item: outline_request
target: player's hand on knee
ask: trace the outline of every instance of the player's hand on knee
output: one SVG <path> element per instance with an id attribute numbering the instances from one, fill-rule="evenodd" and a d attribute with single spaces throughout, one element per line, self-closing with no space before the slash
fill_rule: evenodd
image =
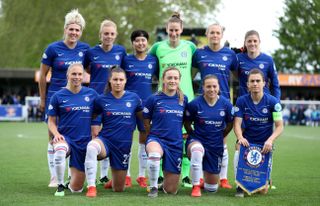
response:
<path id="1" fill-rule="evenodd" d="M 57 143 L 61 141 L 64 141 L 65 139 L 63 135 L 59 134 L 57 135 L 55 135 L 53 139 L 53 143 Z"/>

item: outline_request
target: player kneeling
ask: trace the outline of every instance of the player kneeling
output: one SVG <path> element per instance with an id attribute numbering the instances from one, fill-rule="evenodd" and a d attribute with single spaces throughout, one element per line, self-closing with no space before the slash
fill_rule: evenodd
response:
<path id="1" fill-rule="evenodd" d="M 90 126 L 94 100 L 98 94 L 93 89 L 82 87 L 83 73 L 84 70 L 82 64 L 71 64 L 67 71 L 67 78 L 68 82 L 66 87 L 57 92 L 52 96 L 48 110 L 48 127 L 54 136 L 53 140 L 54 154 L 54 164 L 58 183 L 58 187 L 55 196 L 64 196 L 64 192 L 65 186 L 63 185 L 64 179 L 64 175 L 66 164 L 66 157 L 70 156 L 69 166 L 71 171 L 71 178 L 69 188 L 72 192 L 81 192 L 82 190 L 85 178 L 84 167 L 84 163 L 86 151 L 86 147 L 91 138 L 91 131 Z"/>
<path id="2" fill-rule="evenodd" d="M 192 190 L 191 196 L 196 197 L 201 197 L 201 191 L 200 178 L 202 170 L 204 171 L 204 190 L 211 192 L 215 192 L 218 190 L 219 176 L 224 149 L 224 139 L 228 134 L 232 128 L 233 115 L 231 114 L 232 106 L 229 100 L 219 95 L 219 83 L 218 78 L 214 75 L 206 75 L 203 80 L 203 95 L 198 97 L 189 103 L 187 107 L 185 127 L 189 135 L 187 142 L 187 149 L 188 155 L 191 160 L 191 169 L 193 189 Z M 194 123 L 194 130 L 192 129 L 191 124 Z"/>

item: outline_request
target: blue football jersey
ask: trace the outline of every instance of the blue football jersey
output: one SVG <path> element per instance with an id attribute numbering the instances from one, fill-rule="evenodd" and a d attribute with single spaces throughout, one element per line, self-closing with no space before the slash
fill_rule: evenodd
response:
<path id="1" fill-rule="evenodd" d="M 191 138 L 194 137 L 204 142 L 211 147 L 223 147 L 223 138 L 224 138 L 223 134 L 227 124 L 233 121 L 232 109 L 232 105 L 228 99 L 222 96 L 220 96 L 216 103 L 212 106 L 208 105 L 203 96 L 203 94 L 192 101 L 187 105 L 186 118 L 190 121 L 194 123 L 194 127 L 193 134 L 191 134 Z"/>
<path id="2" fill-rule="evenodd" d="M 103 94 L 106 85 L 108 80 L 109 74 L 109 69 L 113 66 L 121 66 L 122 61 L 124 57 L 125 55 L 126 57 L 126 52 L 124 47 L 120 45 L 113 45 L 112 49 L 110 51 L 106 52 L 102 49 L 100 45 L 97 45 L 87 51 L 85 58 L 85 67 L 89 67 L 90 69 L 90 83 L 89 87 L 95 89 L 98 93 L 99 94 Z"/>
<path id="3" fill-rule="evenodd" d="M 143 110 L 143 114 L 145 119 L 150 119 L 152 123 L 150 131 L 150 134 L 158 137 L 162 139 L 168 145 L 177 145 L 182 144 L 183 139 L 182 138 L 182 130 L 184 114 L 185 108 L 188 101 L 187 97 L 184 95 L 184 101 L 181 105 L 179 102 L 179 99 L 177 95 L 172 96 L 168 96 L 162 92 L 157 92 L 159 93 L 154 94 L 148 98 L 146 102 Z"/>
<path id="4" fill-rule="evenodd" d="M 139 95 L 139 96 L 144 102 L 151 94 L 152 96 L 152 76 L 156 74 L 158 71 L 158 61 L 156 57 L 151 55 L 147 55 L 145 59 L 141 60 L 137 59 L 135 55 L 129 55 L 125 57 L 124 58 L 124 59 L 121 66 L 126 72 L 127 81 L 126 86 L 126 90 L 133 92 Z"/>
<path id="5" fill-rule="evenodd" d="M 132 143 L 132 138 L 133 132 L 136 126 L 136 113 L 142 110 L 141 101 L 137 94 L 133 93 L 134 92 L 125 91 L 124 95 L 118 99 L 113 96 L 111 92 L 101 95 L 95 100 L 94 107 L 94 114 L 102 114 L 102 129 L 99 134 L 99 137 L 108 139 L 110 141 L 119 143 L 119 147 L 125 145 Z"/>
<path id="6" fill-rule="evenodd" d="M 240 85 L 239 97 L 248 93 L 247 84 L 249 72 L 253 69 L 259 69 L 263 72 L 265 79 L 266 85 L 264 88 L 264 92 L 270 94 L 271 94 L 278 99 L 280 99 L 281 95 L 280 85 L 279 84 L 277 72 L 273 59 L 269 56 L 263 53 L 262 53 L 257 57 L 255 59 L 251 59 L 248 55 L 247 53 L 239 53 L 237 55 L 239 63 L 238 71 L 239 87 Z"/>
<path id="7" fill-rule="evenodd" d="M 79 93 L 75 94 L 68 89 L 64 88 L 54 94 L 51 99 L 50 103 L 48 107 L 48 116 L 55 116 L 59 119 L 58 124 L 58 130 L 65 138 L 78 143 L 89 142 L 91 139 L 91 122 L 93 111 L 93 105 L 94 101 L 98 94 L 92 89 L 86 87 L 82 87 Z"/>
<path id="8" fill-rule="evenodd" d="M 244 125 L 244 130 L 243 135 L 250 143 L 259 144 L 263 144 L 270 137 L 273 132 L 273 127 L 274 121 L 272 115 L 273 112 L 280 112 L 282 109 L 281 105 L 278 99 L 269 94 L 265 94 L 258 104 L 254 104 L 250 94 L 248 94 L 238 98 L 236 104 L 234 108 L 234 116 L 241 118 Z"/>
<path id="9" fill-rule="evenodd" d="M 77 63 L 84 64 L 84 59 L 86 51 L 89 49 L 89 45 L 85 43 L 78 41 L 76 47 L 72 49 L 68 48 L 63 41 L 54 42 L 47 47 L 42 57 L 42 63 L 51 67 L 51 78 L 46 97 L 50 99 L 53 94 L 57 91 L 66 86 L 67 82 L 66 74 L 68 67 L 72 64 Z"/>
<path id="10" fill-rule="evenodd" d="M 219 51 L 213 51 L 207 46 L 201 49 L 197 49 L 193 57 L 193 66 L 199 69 L 201 75 L 201 81 L 203 80 L 205 76 L 211 74 L 216 75 L 219 81 L 220 89 L 220 94 L 226 98 L 230 99 L 230 89 L 229 85 L 230 77 L 230 71 L 236 71 L 238 65 L 238 61 L 235 52 L 230 49 L 226 47 L 221 48 Z M 202 93 L 202 87 L 200 87 L 199 93 Z M 200 82 L 202 86 L 202 81 Z"/>

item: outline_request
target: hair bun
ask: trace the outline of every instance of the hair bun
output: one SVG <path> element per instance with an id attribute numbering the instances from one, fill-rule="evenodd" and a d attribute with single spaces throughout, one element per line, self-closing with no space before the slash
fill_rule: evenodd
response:
<path id="1" fill-rule="evenodd" d="M 180 13 L 178 12 L 174 12 L 171 17 L 175 17 L 180 19 Z"/>

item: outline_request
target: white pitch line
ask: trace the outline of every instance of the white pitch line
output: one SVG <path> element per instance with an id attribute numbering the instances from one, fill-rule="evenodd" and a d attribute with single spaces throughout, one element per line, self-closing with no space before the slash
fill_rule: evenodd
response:
<path id="1" fill-rule="evenodd" d="M 23 134 L 17 134 L 17 138 L 29 138 Z"/>
<path id="2" fill-rule="evenodd" d="M 283 137 L 288 138 L 302 139 L 307 140 L 320 140 L 320 135 L 319 137 L 313 136 L 306 135 L 308 134 L 301 136 L 303 135 L 291 134 L 287 134 Z"/>

